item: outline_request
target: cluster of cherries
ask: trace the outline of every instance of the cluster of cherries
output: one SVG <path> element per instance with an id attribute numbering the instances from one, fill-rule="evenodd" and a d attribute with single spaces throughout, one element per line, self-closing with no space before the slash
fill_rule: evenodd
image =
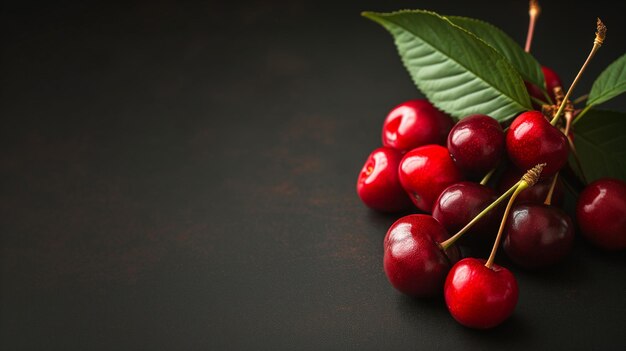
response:
<path id="1" fill-rule="evenodd" d="M 497 248 L 501 246 L 513 263 L 525 268 L 534 269 L 554 264 L 566 257 L 571 250 L 575 234 L 574 221 L 559 206 L 564 194 L 557 174 L 567 163 L 570 150 L 568 137 L 539 111 L 529 111 L 519 114 L 505 130 L 497 120 L 485 115 L 471 115 L 456 122 L 423 98 L 405 102 L 394 108 L 385 119 L 382 132 L 382 146 L 370 154 L 358 177 L 357 192 L 364 204 L 381 212 L 404 212 L 418 209 L 420 213 L 407 215 L 397 220 L 389 229 L 384 239 L 384 270 L 391 284 L 402 293 L 417 297 L 429 297 L 443 293 L 448 310 L 459 323 L 469 327 L 483 329 L 497 326 L 512 314 L 518 300 L 518 285 L 512 273 L 493 262 Z M 577 197 L 576 220 L 581 233 L 593 244 L 608 250 L 626 249 L 626 183 L 618 179 L 602 178 L 588 185 Z M 488 260 L 470 257 L 461 259 L 461 251 L 456 243 L 473 246 L 494 243 Z M 553 71 L 544 68 L 548 92 L 562 84 Z M 528 86 L 529 94 L 542 97 L 539 92 Z M 505 209 L 501 202 L 510 197 Z"/>

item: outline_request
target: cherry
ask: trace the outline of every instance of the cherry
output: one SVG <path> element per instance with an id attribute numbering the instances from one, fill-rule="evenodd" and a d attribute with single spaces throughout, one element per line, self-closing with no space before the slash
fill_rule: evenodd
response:
<path id="1" fill-rule="evenodd" d="M 518 301 L 518 284 L 512 273 L 506 268 L 493 264 L 490 268 L 485 265 L 486 260 L 473 258 L 465 258 L 456 263 L 449 272 L 444 285 L 444 295 L 447 307 L 453 317 L 461 324 L 471 328 L 484 329 L 491 328 L 500 324 L 512 314 Z"/>
<path id="2" fill-rule="evenodd" d="M 436 219 L 446 228 L 449 233 L 454 233 L 460 230 L 474 218 L 484 209 L 498 198 L 494 190 L 486 186 L 476 183 L 464 181 L 449 185 L 440 195 L 435 203 L 432 215 Z M 502 215 L 497 211 L 490 211 L 481 218 L 469 231 L 469 235 L 462 238 L 465 243 L 478 243 L 483 242 L 497 231 L 497 218 Z"/>
<path id="3" fill-rule="evenodd" d="M 405 154 L 400 163 L 399 170 L 399 178 L 403 187 L 409 194 L 415 205 L 421 210 L 430 213 L 435 202 L 439 195 L 448 185 L 462 180 L 463 176 L 450 156 L 447 148 L 439 145 L 425 145 L 412 150 Z"/>
<path id="4" fill-rule="evenodd" d="M 516 200 L 516 203 L 532 202 L 533 203 L 544 203 L 551 187 L 551 178 L 542 178 L 535 185 L 524 190 L 520 193 Z M 499 192 L 503 193 L 517 182 L 524 173 L 513 167 L 508 167 L 501 176 L 497 187 Z M 552 204 L 556 205 L 560 205 L 563 203 L 564 195 L 564 190 L 562 181 L 558 180 L 552 196 Z"/>
<path id="5" fill-rule="evenodd" d="M 503 322 L 513 313 L 518 299 L 518 284 L 510 271 L 493 263 L 500 243 L 507 219 L 515 199 L 525 188 L 533 186 L 537 181 L 545 164 L 538 164 L 523 175 L 522 179 L 504 194 L 513 193 L 507 205 L 491 252 L 487 260 L 472 258 L 466 258 L 456 263 L 449 272 L 444 285 L 444 295 L 447 307 L 453 317 L 462 325 L 473 328 L 484 329 L 493 327 Z M 457 232 L 450 240 L 454 239 L 458 234 Z M 445 246 L 447 242 L 443 242 L 441 246 Z"/>
<path id="6" fill-rule="evenodd" d="M 555 71 L 545 66 L 541 67 L 543 73 L 546 84 L 546 89 L 552 100 L 555 101 L 555 96 L 554 92 L 556 87 L 562 87 L 561 79 L 558 76 Z"/>
<path id="7" fill-rule="evenodd" d="M 537 164 L 546 163 L 545 167 L 542 174 L 547 177 L 556 173 L 564 166 L 567 161 L 569 152 L 569 145 L 566 136 L 546 119 L 541 112 L 535 111 L 529 111 L 521 114 L 513 121 L 506 134 L 506 147 L 508 155 L 512 162 L 520 169 L 529 169 Z"/>
<path id="8" fill-rule="evenodd" d="M 397 106 L 389 113 L 384 122 L 382 132 L 382 142 L 384 146 L 391 147 L 403 151 L 407 151 L 420 146 L 430 144 L 444 144 L 447 136 L 454 123 L 451 117 L 435 108 L 427 99 L 413 99 L 405 102 Z"/>
<path id="9" fill-rule="evenodd" d="M 405 210 L 411 207 L 412 203 L 400 183 L 398 177 L 398 169 L 402 156 L 399 151 L 391 148 L 382 147 L 374 150 L 368 157 L 358 177 L 357 184 L 357 193 L 364 204 L 373 209 L 384 212 L 396 212 Z"/>
<path id="10" fill-rule="evenodd" d="M 514 207 L 509 216 L 505 229 L 506 236 L 503 243 L 503 248 L 512 261 L 525 268 L 537 268 L 553 264 L 560 261 L 571 251 L 574 237 L 574 229 L 572 221 L 567 214 L 558 208 L 542 204 L 522 204 Z"/>
<path id="11" fill-rule="evenodd" d="M 576 211 L 577 221 L 584 237 L 598 247 L 608 250 L 618 250 L 626 248 L 626 182 L 618 179 L 608 178 L 601 178 L 591 183 L 580 193 L 576 207 Z"/>
<path id="12" fill-rule="evenodd" d="M 494 119 L 486 115 L 477 114 L 469 116 L 461 120 L 453 127 L 448 136 L 447 143 L 448 150 L 460 169 L 469 175 L 483 175 L 488 172 L 496 166 L 500 160 L 504 152 L 504 133 L 499 123 Z"/>
<path id="13" fill-rule="evenodd" d="M 388 279 L 393 286 L 404 294 L 419 297 L 433 296 L 441 292 L 446 275 L 452 264 L 460 258 L 460 254 L 456 246 L 451 246 L 445 251 L 437 244 L 448 238 L 448 234 L 443 226 L 430 215 L 414 214 L 400 218 L 390 227 L 384 239 L 384 270 Z"/>
<path id="14" fill-rule="evenodd" d="M 546 90 L 552 100 L 554 104 L 556 101 L 554 90 L 557 87 L 562 87 L 561 81 L 557 74 L 551 69 L 545 66 L 542 66 L 541 69 L 543 73 L 546 86 Z M 534 85 L 530 83 L 525 82 L 526 87 L 530 96 L 534 97 L 545 102 L 546 98 L 540 89 Z M 537 106 L 534 102 L 533 106 L 538 109 L 541 109 L 541 106 Z"/>

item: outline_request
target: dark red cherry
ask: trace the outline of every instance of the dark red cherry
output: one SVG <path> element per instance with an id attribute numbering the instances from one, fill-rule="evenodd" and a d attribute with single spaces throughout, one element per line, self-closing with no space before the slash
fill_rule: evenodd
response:
<path id="1" fill-rule="evenodd" d="M 576 208 L 577 221 L 583 236 L 596 246 L 608 250 L 620 250 L 626 248 L 626 182 L 618 179 L 610 178 L 601 178 L 591 183 L 580 193 Z"/>
<path id="2" fill-rule="evenodd" d="M 544 77 L 546 86 L 546 90 L 551 98 L 553 103 L 556 103 L 555 98 L 554 89 L 557 87 L 562 87 L 561 81 L 557 74 L 551 69 L 547 67 L 543 66 L 541 67 Z M 525 82 L 526 87 L 528 91 L 529 95 L 547 103 L 546 99 L 544 95 L 540 89 L 531 83 Z M 542 107 L 533 102 L 533 107 L 539 110 Z"/>
<path id="3" fill-rule="evenodd" d="M 407 151 L 420 146 L 430 144 L 444 144 L 447 136 L 454 123 L 451 117 L 435 108 L 427 99 L 415 99 L 403 103 L 397 106 L 389 113 L 384 122 L 382 132 L 382 145 L 403 151 Z"/>
<path id="4" fill-rule="evenodd" d="M 535 185 L 524 190 L 519 194 L 515 201 L 515 203 L 519 204 L 527 202 L 534 203 L 544 203 L 551 187 L 552 178 L 548 177 L 539 180 Z M 497 187 L 500 194 L 504 193 L 520 180 L 525 173 L 513 167 L 508 167 L 501 177 Z M 564 191 L 563 184 L 559 177 L 552 196 L 551 204 L 556 205 L 562 205 L 564 197 Z"/>
<path id="5" fill-rule="evenodd" d="M 563 167 L 567 161 L 569 153 L 569 145 L 566 136 L 558 129 L 550 124 L 540 111 L 529 111 L 521 114 L 514 120 L 506 134 L 506 149 L 510 159 L 518 169 L 525 171 L 541 163 L 546 163 L 542 173 L 543 178 L 553 175 Z"/>
<path id="6" fill-rule="evenodd" d="M 413 206 L 411 201 L 399 182 L 398 173 L 399 164 L 402 158 L 400 151 L 390 148 L 382 147 L 374 150 L 368 157 L 358 177 L 357 184 L 357 192 L 363 203 L 373 209 L 384 212 L 395 212 L 405 210 Z"/>
<path id="7" fill-rule="evenodd" d="M 441 293 L 446 276 L 452 264 L 461 257 L 457 247 L 452 246 L 444 252 L 438 244 L 448 238 L 448 234 L 443 226 L 430 215 L 416 214 L 403 217 L 396 221 L 389 229 L 384 239 L 384 270 L 388 279 L 393 286 L 403 293 L 411 296 L 422 297 L 434 296 Z"/>
<path id="8" fill-rule="evenodd" d="M 460 121 L 453 127 L 448 136 L 447 143 L 448 150 L 460 169 L 465 173 L 469 175 L 484 175 L 496 166 L 504 153 L 504 133 L 499 123 L 494 119 L 486 115 L 477 114 L 466 117 Z"/>
<path id="9" fill-rule="evenodd" d="M 399 171 L 399 176 L 402 186 L 409 195 L 416 206 L 423 211 L 430 213 L 437 198 L 446 187 L 451 184 L 462 180 L 463 176 L 450 156 L 447 148 L 439 145 L 425 145 L 412 150 L 407 153 L 400 162 Z"/>
<path id="10" fill-rule="evenodd" d="M 432 214 L 447 230 L 451 234 L 456 233 L 471 221 L 484 209 L 498 198 L 494 190 L 486 186 L 476 183 L 464 181 L 449 185 L 440 195 L 435 203 Z M 493 241 L 497 232 L 499 221 L 502 214 L 499 208 L 495 208 L 483 217 L 460 239 L 460 243 L 471 244 L 487 243 Z"/>
<path id="11" fill-rule="evenodd" d="M 507 319 L 513 312 L 516 306 L 519 294 L 517 281 L 509 270 L 495 264 L 490 268 L 485 266 L 485 260 L 473 258 L 465 258 L 456 263 L 450 271 L 446 279 L 444 289 L 444 295 L 447 307 L 452 316 L 461 324 L 470 328 L 485 329 L 495 327 Z"/>
<path id="12" fill-rule="evenodd" d="M 556 73 L 551 69 L 545 66 L 542 66 L 542 72 L 543 72 L 546 84 L 546 89 L 552 100 L 556 103 L 555 96 L 554 92 L 555 88 L 563 86 L 560 79 Z"/>
<path id="13" fill-rule="evenodd" d="M 525 268 L 536 268 L 554 264 L 562 260 L 571 251 L 574 237 L 574 226 L 569 216 L 559 208 L 542 204 L 524 204 L 513 207 L 505 226 L 505 237 L 503 243 L 503 248 L 512 261 Z"/>

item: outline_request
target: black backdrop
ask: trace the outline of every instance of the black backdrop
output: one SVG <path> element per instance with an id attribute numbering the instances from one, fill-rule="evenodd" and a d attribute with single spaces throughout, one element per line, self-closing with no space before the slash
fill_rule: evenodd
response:
<path id="1" fill-rule="evenodd" d="M 23 3 L 3 7 L 0 24 L 2 32 L 0 159 L 0 348 L 5 350 L 188 349 L 556 349 L 625 348 L 626 283 L 624 253 L 601 253 L 577 238 L 574 253 L 561 265 L 535 274 L 512 268 L 520 283 L 520 301 L 513 318 L 490 332 L 466 330 L 451 319 L 441 299 L 422 301 L 405 298 L 390 287 L 382 270 L 382 237 L 395 218 L 367 210 L 355 195 L 355 178 L 368 153 L 380 144 L 380 126 L 387 111 L 399 102 L 419 96 L 398 58 L 390 36 L 379 26 L 358 16 L 361 11 L 421 8 L 487 20 L 523 43 L 527 26 L 526 1 L 423 1 L 281 2 L 176 2 L 172 1 Z M 555 69 L 569 85 L 593 42 L 596 15 L 602 17 L 609 29 L 606 42 L 576 90 L 582 94 L 604 67 L 626 51 L 625 4 L 601 1 L 562 5 L 545 0 L 532 51 L 542 63 Z M 606 106 L 626 110 L 624 97 Z M 496 261 L 507 265 L 503 254 Z"/>

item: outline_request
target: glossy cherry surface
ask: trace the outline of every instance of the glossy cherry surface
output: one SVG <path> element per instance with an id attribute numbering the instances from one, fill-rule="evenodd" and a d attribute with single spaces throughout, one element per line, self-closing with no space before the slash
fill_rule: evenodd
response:
<path id="1" fill-rule="evenodd" d="M 536 268 L 554 264 L 566 257 L 571 250 L 574 238 L 574 225 L 569 216 L 559 208 L 542 204 L 523 204 L 513 207 L 507 221 L 504 233 L 503 249 L 512 261 L 525 268 Z"/>
<path id="2" fill-rule="evenodd" d="M 580 193 L 577 204 L 576 209 L 577 222 L 583 235 L 592 243 L 601 248 L 608 250 L 620 250 L 626 248 L 626 182 L 618 179 L 608 178 L 603 178 L 595 181 L 590 184 Z"/>
<path id="3" fill-rule="evenodd" d="M 418 297 L 425 297 L 440 294 L 447 274 L 452 264 L 460 258 L 460 253 L 454 245 L 444 252 L 438 244 L 448 238 L 448 234 L 443 226 L 430 215 L 415 214 L 403 217 L 396 221 L 389 229 L 384 239 L 384 270 L 390 283 L 397 289 L 405 294 Z"/>
<path id="4" fill-rule="evenodd" d="M 391 148 L 382 147 L 374 150 L 368 157 L 357 179 L 357 193 L 364 204 L 373 209 L 384 212 L 395 212 L 405 210 L 411 207 L 412 204 L 410 199 L 400 184 L 398 176 L 398 169 L 400 162 L 403 157 L 399 151 Z"/>
<path id="5" fill-rule="evenodd" d="M 477 114 L 469 116 L 461 120 L 453 127 L 448 136 L 447 143 L 448 150 L 460 169 L 465 173 L 469 175 L 484 175 L 496 166 L 504 153 L 504 133 L 502 128 L 498 122 L 489 116 Z"/>
<path id="6" fill-rule="evenodd" d="M 526 202 L 535 203 L 544 203 L 551 187 L 552 178 L 549 177 L 541 179 L 534 185 L 520 192 L 514 203 L 520 204 Z M 520 180 L 525 173 L 513 167 L 508 167 L 502 174 L 497 187 L 499 193 L 504 193 Z M 564 187 L 559 177 L 554 190 L 551 203 L 554 205 L 560 205 L 563 203 L 564 195 Z"/>
<path id="7" fill-rule="evenodd" d="M 461 324 L 470 328 L 483 329 L 491 328 L 500 324 L 512 314 L 518 301 L 518 285 L 516 279 L 508 269 L 495 264 L 490 268 L 486 268 L 484 259 L 465 258 L 455 264 L 450 271 L 446 279 L 444 289 L 444 295 L 447 307 L 453 317 Z"/>
<path id="8" fill-rule="evenodd" d="M 466 181 L 462 181 L 448 186 L 440 195 L 435 203 L 432 214 L 447 230 L 452 235 L 456 233 L 472 220 L 484 209 L 498 198 L 494 190 L 486 186 L 476 183 Z M 494 208 L 483 217 L 460 239 L 460 243 L 472 244 L 477 243 L 488 243 L 494 240 L 488 240 L 495 238 L 502 213 L 499 208 Z"/>
<path id="9" fill-rule="evenodd" d="M 540 111 L 529 111 L 521 114 L 514 120 L 506 134 L 506 149 L 510 159 L 518 169 L 525 171 L 541 163 L 546 163 L 542 173 L 542 177 L 553 175 L 563 167 L 567 161 L 569 153 L 569 145 L 566 136 L 558 129 L 550 124 Z"/>
<path id="10" fill-rule="evenodd" d="M 382 132 L 382 145 L 403 151 L 407 151 L 420 146 L 430 144 L 444 144 L 447 136 L 454 123 L 453 119 L 448 115 L 434 107 L 427 99 L 416 99 L 407 101 L 397 106 L 389 113 L 384 122 Z"/>
<path id="11" fill-rule="evenodd" d="M 412 150 L 406 154 L 400 162 L 399 171 L 400 182 L 405 190 L 410 196 L 414 204 L 423 211 L 430 213 L 435 201 L 441 193 L 448 185 L 463 180 L 463 175 L 450 156 L 447 148 L 439 145 L 426 145 Z"/>

